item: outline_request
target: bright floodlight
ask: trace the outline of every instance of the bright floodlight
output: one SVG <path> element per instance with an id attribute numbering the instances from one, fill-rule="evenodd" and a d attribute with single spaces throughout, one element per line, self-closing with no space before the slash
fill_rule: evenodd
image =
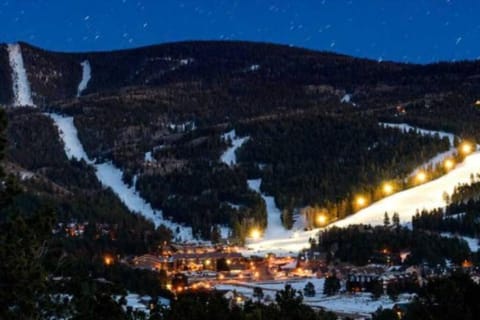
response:
<path id="1" fill-rule="evenodd" d="M 393 191 L 393 186 L 389 183 L 385 183 L 383 186 L 383 192 L 388 195 L 389 193 L 390 195 Z"/>
<path id="2" fill-rule="evenodd" d="M 426 181 L 427 180 L 427 176 L 425 172 L 421 171 L 416 175 L 416 180 L 421 183 Z"/>
<path id="3" fill-rule="evenodd" d="M 356 200 L 356 204 L 359 206 L 364 206 L 367 202 L 365 198 L 366 197 L 361 196 L 358 196 Z"/>
<path id="4" fill-rule="evenodd" d="M 452 159 L 447 159 L 446 161 L 445 159 L 444 165 L 445 169 L 449 170 L 453 168 L 455 163 L 454 162 Z"/>
<path id="5" fill-rule="evenodd" d="M 327 221 L 327 217 L 323 214 L 319 214 L 317 217 L 317 223 L 321 225 L 324 225 Z"/>
<path id="6" fill-rule="evenodd" d="M 259 229 L 255 228 L 250 231 L 250 237 L 255 240 L 259 239 L 261 237 L 261 233 Z"/>
<path id="7" fill-rule="evenodd" d="M 461 152 L 466 155 L 466 154 L 470 154 L 472 152 L 473 148 L 471 144 L 466 142 L 464 142 L 463 144 L 462 142 L 461 148 Z"/>

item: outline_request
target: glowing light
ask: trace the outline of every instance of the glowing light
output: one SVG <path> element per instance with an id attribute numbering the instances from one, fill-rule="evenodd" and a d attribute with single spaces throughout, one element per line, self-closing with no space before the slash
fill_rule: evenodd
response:
<path id="1" fill-rule="evenodd" d="M 113 258 L 111 256 L 107 255 L 105 255 L 104 258 L 104 264 L 108 266 L 113 264 Z"/>
<path id="2" fill-rule="evenodd" d="M 250 237 L 255 240 L 260 239 L 261 235 L 261 233 L 259 229 L 255 228 L 250 231 Z"/>
<path id="3" fill-rule="evenodd" d="M 417 172 L 416 178 L 417 182 L 422 183 L 426 181 L 427 180 L 427 176 L 425 172 L 421 171 L 418 174 Z"/>
<path id="4" fill-rule="evenodd" d="M 388 183 L 385 183 L 383 186 L 383 193 L 388 195 L 392 193 L 394 188 L 393 188 L 392 184 Z"/>
<path id="5" fill-rule="evenodd" d="M 361 196 L 358 196 L 356 199 L 356 204 L 361 207 L 365 205 L 366 205 L 367 201 L 365 197 Z"/>
<path id="6" fill-rule="evenodd" d="M 470 154 L 473 150 L 473 146 L 469 143 L 466 142 L 462 143 L 461 148 L 461 152 L 466 155 L 466 154 Z"/>
<path id="7" fill-rule="evenodd" d="M 327 217 L 325 215 L 321 214 L 317 216 L 317 223 L 321 225 L 322 225 L 326 224 L 327 220 Z"/>
<path id="8" fill-rule="evenodd" d="M 444 168 L 448 170 L 452 169 L 454 167 L 455 163 L 452 159 L 448 159 L 444 161 Z"/>
<path id="9" fill-rule="evenodd" d="M 208 260 L 205 260 L 205 265 L 207 266 L 211 264 L 211 260 L 210 259 L 206 259 Z"/>
<path id="10" fill-rule="evenodd" d="M 219 277 L 218 275 L 219 280 L 223 280 L 225 278 L 223 274 L 219 274 Z"/>
<path id="11" fill-rule="evenodd" d="M 227 259 L 226 262 L 227 265 L 231 265 L 232 261 L 229 259 Z"/>

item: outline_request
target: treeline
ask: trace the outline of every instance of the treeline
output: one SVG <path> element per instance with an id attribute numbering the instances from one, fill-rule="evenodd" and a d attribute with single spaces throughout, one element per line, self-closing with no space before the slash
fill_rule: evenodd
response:
<path id="1" fill-rule="evenodd" d="M 417 265 L 425 262 L 432 266 L 444 265 L 446 258 L 459 266 L 464 260 L 472 258 L 468 245 L 465 241 L 458 239 L 444 238 L 438 235 L 417 230 L 412 231 L 406 228 L 397 228 L 373 227 L 361 225 L 355 225 L 343 229 L 334 227 L 321 232 L 317 243 L 312 244 L 313 249 L 320 250 L 328 253 L 328 257 L 329 261 L 338 260 L 351 263 L 358 265 L 364 265 L 370 263 L 380 255 L 388 255 L 398 261 L 402 251 L 409 252 L 408 256 L 404 262 L 405 265 Z"/>

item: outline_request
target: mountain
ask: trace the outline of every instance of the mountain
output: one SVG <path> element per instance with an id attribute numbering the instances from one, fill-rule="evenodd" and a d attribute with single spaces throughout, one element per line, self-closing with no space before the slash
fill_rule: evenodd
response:
<path id="1" fill-rule="evenodd" d="M 25 43 L 0 45 L 0 103 L 6 106 L 9 120 L 7 157 L 9 170 L 22 178 L 21 184 L 30 192 L 33 201 L 53 200 L 62 219 L 94 219 L 116 223 L 132 211 L 146 212 L 144 207 L 130 205 L 132 197 L 139 196 L 155 210 L 174 221 L 191 226 L 193 235 L 209 239 L 230 232 L 242 240 L 251 227 L 265 228 L 268 222 L 267 208 L 261 194 L 249 187 L 247 181 L 261 178 L 260 192 L 273 196 L 283 224 L 291 228 L 305 207 L 321 208 L 337 219 L 356 211 L 352 204 L 356 193 L 361 192 L 375 196 L 375 188 L 381 181 L 402 178 L 423 162 L 449 147 L 443 139 L 378 127 L 378 121 L 405 122 L 427 128 L 448 130 L 464 138 L 478 139 L 480 112 L 475 103 L 480 97 L 480 62 L 468 61 L 419 65 L 375 61 L 266 43 L 204 41 L 173 43 L 121 51 L 82 53 L 50 52 Z M 66 156 L 62 139 L 47 112 L 73 117 L 73 125 L 86 157 L 76 160 Z M 122 195 L 99 178 L 99 164 L 109 164 L 123 176 Z M 227 161 L 220 161 L 226 149 L 230 152 Z M 182 233 L 174 230 L 174 237 Z"/>

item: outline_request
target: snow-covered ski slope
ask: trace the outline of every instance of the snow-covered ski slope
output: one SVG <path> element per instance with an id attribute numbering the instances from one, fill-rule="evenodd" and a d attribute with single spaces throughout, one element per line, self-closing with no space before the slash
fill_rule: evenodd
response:
<path id="1" fill-rule="evenodd" d="M 262 237 L 264 240 L 271 239 L 275 239 L 284 235 L 287 231 L 283 226 L 281 219 L 281 212 L 278 208 L 275 203 L 274 197 L 266 195 L 260 192 L 261 179 L 256 179 L 254 180 L 248 180 L 248 185 L 250 189 L 260 194 L 265 203 L 267 212 L 267 226 Z"/>
<path id="2" fill-rule="evenodd" d="M 194 241 L 191 227 L 182 226 L 169 220 L 163 219 L 161 211 L 154 210 L 151 205 L 142 198 L 134 186 L 129 186 L 122 180 L 123 172 L 110 162 L 97 164 L 88 157 L 80 141 L 73 121 L 73 117 L 66 117 L 58 114 L 46 113 L 54 122 L 58 128 L 62 140 L 64 144 L 65 153 L 69 159 L 74 158 L 80 160 L 84 160 L 88 163 L 94 166 L 97 178 L 106 187 L 110 187 L 113 191 L 132 213 L 139 213 L 154 222 L 155 226 L 164 225 L 172 230 L 175 238 L 180 241 Z M 178 227 L 179 233 L 175 233 Z"/>
<path id="3" fill-rule="evenodd" d="M 81 62 L 82 72 L 82 77 L 77 90 L 77 97 L 79 97 L 85 89 L 86 89 L 91 78 L 91 68 L 90 64 L 88 60 L 84 60 L 86 61 Z"/>
<path id="4" fill-rule="evenodd" d="M 236 136 L 236 134 L 235 130 L 232 130 L 222 135 L 222 139 L 226 140 L 230 140 L 232 144 L 232 146 L 227 149 L 221 156 L 220 160 L 224 163 L 230 166 L 235 164 L 237 163 L 236 154 L 237 149 L 238 149 L 250 138 L 248 137 L 243 137 L 241 138 Z"/>
<path id="5" fill-rule="evenodd" d="M 19 44 L 8 44 L 7 48 L 9 57 L 9 63 L 12 70 L 12 79 L 14 99 L 13 104 L 15 106 L 35 106 L 32 99 L 30 86 L 27 75 L 24 65 L 21 48 Z"/>
<path id="6" fill-rule="evenodd" d="M 352 215 L 342 220 L 336 221 L 328 226 L 332 226 L 345 227 L 352 224 L 361 224 L 382 225 L 385 211 L 392 215 L 395 211 L 399 214 L 401 222 L 405 224 L 410 222 L 413 215 L 419 210 L 425 209 L 429 210 L 445 206 L 444 193 L 452 194 L 454 187 L 461 183 L 470 183 L 470 175 L 480 173 L 480 152 L 476 152 L 464 158 L 465 160 L 448 173 L 437 179 L 416 187 L 399 192 L 376 202 Z M 265 238 L 257 241 L 249 240 L 247 247 L 251 253 L 275 252 L 280 253 L 296 252 L 309 246 L 309 238 L 317 238 L 317 234 L 320 229 L 307 231 L 299 230 L 284 230 L 281 236 L 273 238 Z M 438 132 L 432 131 L 427 134 L 435 134 Z M 453 135 L 447 134 L 450 140 Z"/>

